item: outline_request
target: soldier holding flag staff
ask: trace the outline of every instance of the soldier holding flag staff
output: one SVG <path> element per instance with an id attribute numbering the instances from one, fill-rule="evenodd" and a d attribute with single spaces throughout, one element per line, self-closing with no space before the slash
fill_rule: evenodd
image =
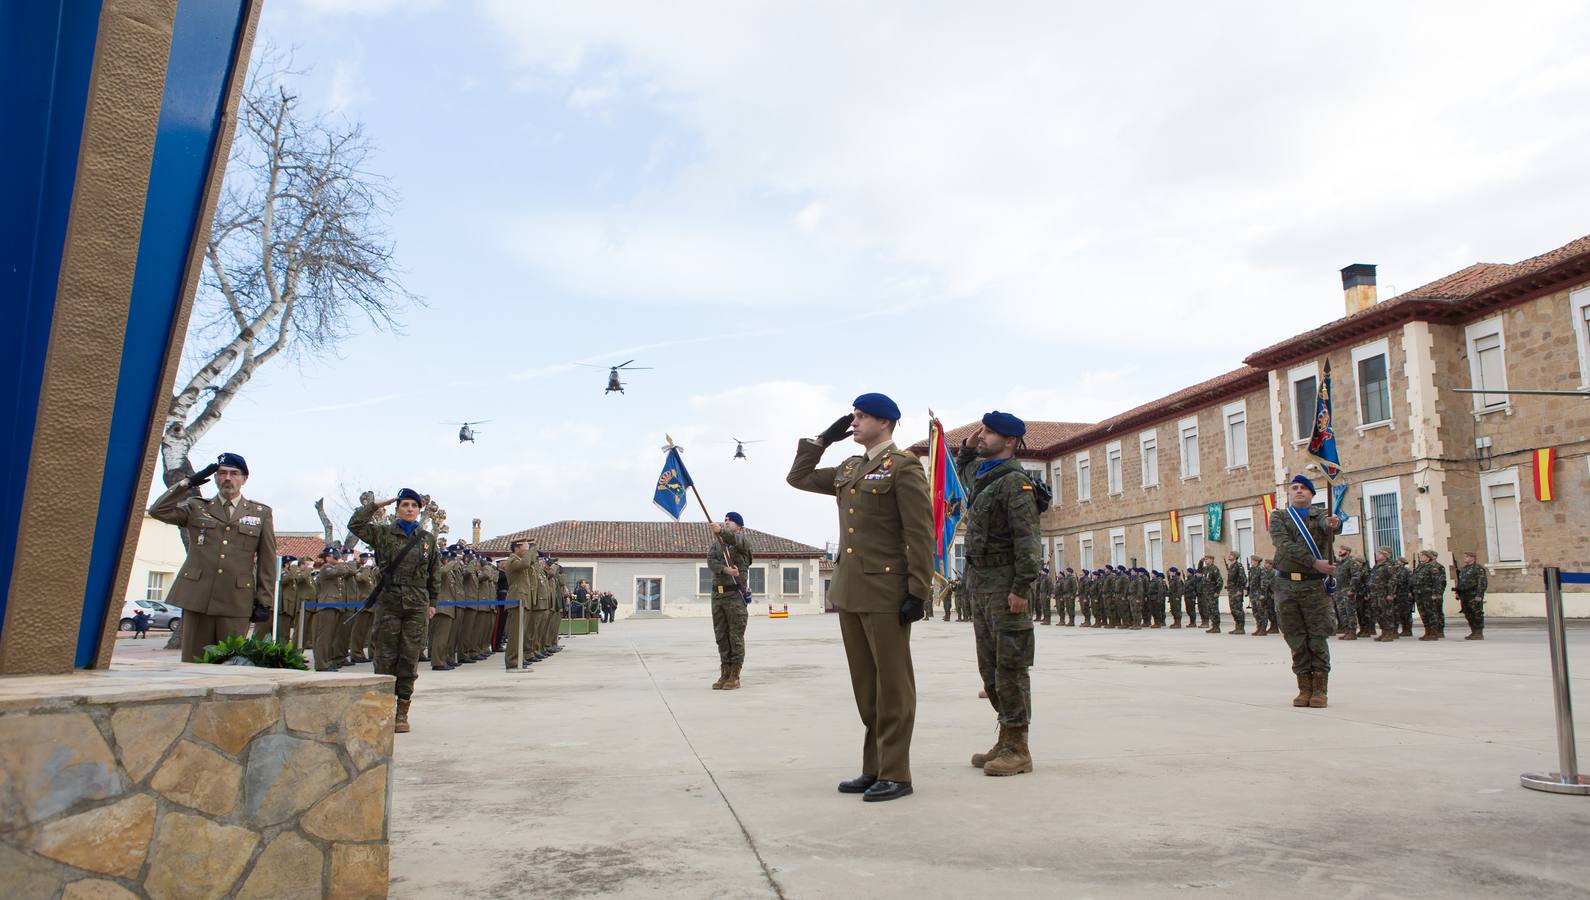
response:
<path id="1" fill-rule="evenodd" d="M 1329 539 L 1341 530 L 1341 519 L 1311 505 L 1316 492 L 1313 482 L 1304 475 L 1296 475 L 1287 486 L 1288 505 L 1271 513 L 1268 531 L 1275 547 L 1273 591 L 1276 599 L 1278 623 L 1291 652 L 1293 669 L 1300 693 L 1292 700 L 1295 707 L 1325 708 L 1330 664 L 1329 639 L 1335 631 L 1335 617 L 1325 580 L 1334 574 L 1335 566 L 1329 559 Z"/>

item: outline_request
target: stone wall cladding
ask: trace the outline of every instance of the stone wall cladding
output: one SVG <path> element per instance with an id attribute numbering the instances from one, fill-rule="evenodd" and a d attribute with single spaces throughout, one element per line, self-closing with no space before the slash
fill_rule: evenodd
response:
<path id="1" fill-rule="evenodd" d="M 232 667 L 139 663 L 99 672 L 0 680 L 0 870 L 7 872 L 7 896 L 28 898 L 103 897 L 165 898 L 386 896 L 394 704 L 390 676 L 330 676 Z"/>

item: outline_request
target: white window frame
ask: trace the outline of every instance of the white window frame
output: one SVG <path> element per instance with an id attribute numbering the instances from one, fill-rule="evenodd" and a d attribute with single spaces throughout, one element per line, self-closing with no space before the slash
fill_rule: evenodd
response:
<path id="1" fill-rule="evenodd" d="M 1245 567 L 1251 556 L 1256 552 L 1257 544 L 1257 528 L 1252 507 L 1240 507 L 1227 510 L 1226 534 L 1230 535 L 1231 539 L 1227 541 L 1230 549 L 1238 552 Z M 1238 535 L 1238 525 L 1243 522 L 1247 524 L 1250 537 L 1250 546 L 1246 548 L 1242 547 Z"/>
<path id="2" fill-rule="evenodd" d="M 1507 469 L 1497 470 L 1481 474 L 1479 480 L 1479 492 L 1484 515 L 1485 535 L 1489 557 L 1487 565 L 1493 568 L 1522 569 L 1527 566 L 1527 552 L 1525 548 L 1522 522 L 1524 507 L 1519 482 L 1518 467 L 1514 466 Z M 1520 555 L 1519 560 L 1505 560 L 1501 558 L 1494 504 L 1490 497 L 1489 488 L 1507 483 L 1512 486 L 1519 514 L 1519 532 L 1517 536 Z"/>
<path id="3" fill-rule="evenodd" d="M 1089 457 L 1089 451 L 1079 451 L 1075 457 L 1075 461 L 1077 484 L 1077 497 L 1079 502 L 1088 502 L 1091 498 L 1091 463 Z"/>
<path id="4" fill-rule="evenodd" d="M 697 586 L 696 595 L 699 597 L 711 597 L 711 592 L 710 587 L 712 575 L 709 565 L 699 565 L 697 571 L 696 588 Z M 700 591 L 702 574 L 705 573 L 708 580 L 709 590 L 705 592 Z M 641 576 L 645 578 L 650 576 Z"/>
<path id="5" fill-rule="evenodd" d="M 1050 484 L 1052 493 L 1051 508 L 1059 508 L 1063 494 L 1062 487 L 1062 480 L 1063 464 L 1061 460 L 1057 459 L 1050 462 L 1049 466 L 1050 474 Z"/>
<path id="6" fill-rule="evenodd" d="M 1392 409 L 1391 372 L 1389 352 L 1389 340 L 1382 339 L 1352 349 L 1350 354 L 1353 377 L 1353 393 L 1358 423 L 1356 430 L 1360 434 L 1375 428 L 1384 427 L 1395 431 Z M 1363 403 L 1363 387 L 1360 363 L 1376 356 L 1381 356 L 1385 358 L 1387 377 L 1387 418 L 1375 421 L 1366 421 Z"/>
<path id="7" fill-rule="evenodd" d="M 1317 362 L 1289 369 L 1287 377 L 1288 391 L 1287 405 L 1291 410 L 1291 422 L 1294 433 L 1292 441 L 1294 446 L 1305 444 L 1311 438 L 1314 413 L 1311 407 L 1306 414 L 1309 428 L 1299 433 L 1304 419 L 1297 401 L 1296 384 L 1313 377 L 1317 394 L 1319 382 L 1319 367 Z"/>
<path id="8" fill-rule="evenodd" d="M 1064 566 L 1064 536 L 1057 536 L 1053 538 L 1053 546 L 1052 561 L 1053 571 L 1057 573 L 1063 570 Z"/>
<path id="9" fill-rule="evenodd" d="M 1199 429 L 1197 416 L 1191 416 L 1179 420 L 1177 424 L 1177 435 L 1178 453 L 1180 460 L 1180 468 L 1181 480 L 1185 481 L 1201 477 L 1201 454 L 1199 448 Z M 1188 458 L 1186 450 L 1186 434 L 1190 426 L 1193 440 L 1193 464 L 1196 471 L 1188 474 Z"/>
<path id="10" fill-rule="evenodd" d="M 1403 506 L 1400 495 L 1400 480 L 1395 478 L 1363 483 L 1360 489 L 1362 509 L 1362 522 L 1361 531 L 1364 536 L 1368 560 L 1372 561 L 1380 548 L 1377 542 L 1371 498 L 1375 496 L 1395 495 L 1397 503 L 1397 532 L 1400 551 L 1406 549 L 1406 538 L 1402 528 L 1402 520 Z"/>
<path id="11" fill-rule="evenodd" d="M 1106 444 L 1107 482 L 1107 491 L 1110 496 L 1120 495 L 1124 490 L 1124 456 L 1121 442 L 1117 440 Z"/>
<path id="12" fill-rule="evenodd" d="M 1146 488 L 1159 486 L 1159 478 L 1157 429 L 1150 429 L 1140 433 L 1138 437 L 1140 453 L 1140 470 L 1142 487 Z M 1150 459 L 1152 461 L 1153 479 L 1149 479 Z"/>
<path id="13" fill-rule="evenodd" d="M 1221 406 L 1221 421 L 1225 442 L 1227 472 L 1247 468 L 1249 459 L 1248 446 L 1251 442 L 1248 427 L 1245 399 Z M 1232 416 L 1240 413 L 1243 430 L 1243 439 L 1241 447 L 1242 459 L 1238 463 L 1233 456 L 1235 445 L 1232 439 Z"/>
<path id="14" fill-rule="evenodd" d="M 1570 307 L 1580 363 L 1581 379 L 1579 387 L 1583 389 L 1590 388 L 1590 326 L 1586 323 L 1587 308 L 1590 308 L 1590 286 L 1586 286 L 1570 293 Z"/>
<path id="15" fill-rule="evenodd" d="M 1164 571 L 1164 543 L 1161 522 L 1150 522 L 1142 524 L 1143 534 L 1145 567 L 1153 571 Z M 1160 557 L 1158 561 L 1154 560 L 1153 546 L 1157 542 L 1159 546 Z"/>
<path id="16" fill-rule="evenodd" d="M 1126 529 L 1123 527 L 1111 528 L 1109 532 L 1110 548 L 1110 559 L 1112 565 L 1121 566 L 1126 564 L 1127 555 L 1126 536 Z M 1119 559 L 1115 551 L 1118 546 L 1120 548 Z"/>
<path id="17" fill-rule="evenodd" d="M 1508 387 L 1506 342 L 1502 317 L 1498 315 L 1469 325 L 1465 329 L 1465 345 L 1468 358 L 1471 387 L 1477 390 L 1483 387 L 1476 344 L 1481 339 L 1494 335 L 1497 339 L 1502 362 L 1502 383 L 1498 385 L 1483 385 L 1505 391 Z M 1486 406 L 1484 400 L 1487 394 L 1476 393 L 1471 395 L 1474 414 L 1478 416 L 1500 411 L 1507 415 L 1512 415 L 1511 395 L 1501 394 L 1503 401 L 1500 405 Z"/>
<path id="18" fill-rule="evenodd" d="M 150 570 L 147 574 L 144 600 L 163 604 L 171 586 L 174 573 L 163 571 Z"/>
<path id="19" fill-rule="evenodd" d="M 1186 566 L 1194 569 L 1208 551 L 1207 542 L 1206 515 L 1201 513 L 1183 517 L 1181 521 L 1181 528 L 1186 555 Z M 1199 547 L 1195 553 L 1192 537 L 1196 531 Z"/>
<path id="20" fill-rule="evenodd" d="M 1093 532 L 1089 531 L 1078 534 L 1079 563 L 1086 572 L 1098 568 L 1094 555 Z"/>

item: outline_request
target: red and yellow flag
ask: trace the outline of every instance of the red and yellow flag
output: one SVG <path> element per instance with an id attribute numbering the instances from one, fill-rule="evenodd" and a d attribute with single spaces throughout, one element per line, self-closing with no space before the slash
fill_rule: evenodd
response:
<path id="1" fill-rule="evenodd" d="M 1265 511 L 1265 527 L 1267 527 L 1271 517 L 1276 508 L 1276 500 L 1274 492 L 1270 492 L 1263 496 L 1263 503 Z"/>
<path id="2" fill-rule="evenodd" d="M 1173 509 L 1169 514 L 1169 518 L 1171 541 L 1174 543 L 1179 542 L 1180 536 L 1179 513 Z"/>
<path id="3" fill-rule="evenodd" d="M 1556 448 L 1544 448 L 1533 451 L 1533 473 L 1534 491 L 1537 501 L 1548 502 L 1555 499 L 1552 469 L 1556 456 Z"/>

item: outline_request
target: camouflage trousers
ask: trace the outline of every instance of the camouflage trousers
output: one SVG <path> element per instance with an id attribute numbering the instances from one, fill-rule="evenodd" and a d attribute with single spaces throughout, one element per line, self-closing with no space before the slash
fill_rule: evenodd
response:
<path id="1" fill-rule="evenodd" d="M 1245 628 L 1244 602 L 1244 592 L 1240 589 L 1228 590 L 1228 610 L 1237 628 Z"/>
<path id="2" fill-rule="evenodd" d="M 1060 617 L 1062 622 L 1074 624 L 1076 616 L 1076 598 L 1072 597 L 1065 597 L 1058 601 L 1056 613 Z"/>
<path id="3" fill-rule="evenodd" d="M 1198 606 L 1201 616 L 1208 627 L 1220 628 L 1219 594 L 1199 596 L 1198 601 Z"/>
<path id="4" fill-rule="evenodd" d="M 1140 627 L 1143 614 L 1143 598 L 1133 595 L 1129 595 L 1126 599 L 1126 625 L 1132 627 Z"/>
<path id="5" fill-rule="evenodd" d="M 417 675 L 418 663 L 428 631 L 428 600 L 421 589 L 399 587 L 384 591 L 375 603 L 375 620 L 370 633 L 374 654 L 374 673 L 395 676 L 395 694 L 399 700 L 410 700 Z"/>
<path id="6" fill-rule="evenodd" d="M 1003 725 L 1025 727 L 1031 722 L 1030 668 L 1034 659 L 1034 624 L 1029 612 L 1014 613 L 1009 610 L 1008 596 L 1012 580 L 1011 566 L 993 567 L 986 572 L 968 566 L 968 581 L 974 593 L 974 635 L 979 671 L 989 700 Z"/>
<path id="7" fill-rule="evenodd" d="M 1349 591 L 1339 590 L 1332 597 L 1334 610 L 1338 625 L 1338 630 L 1344 630 L 1355 627 L 1357 622 L 1357 606 L 1355 598 Z"/>
<path id="8" fill-rule="evenodd" d="M 1146 598 L 1143 620 L 1145 626 L 1151 622 L 1158 625 L 1163 625 L 1166 620 L 1166 603 L 1163 597 Z"/>
<path id="9" fill-rule="evenodd" d="M 1256 623 L 1260 627 L 1267 628 L 1271 621 L 1270 605 L 1272 601 L 1267 597 L 1260 595 L 1250 595 L 1249 604 Z"/>
<path id="10" fill-rule="evenodd" d="M 740 596 L 731 594 L 722 598 L 714 597 L 711 604 L 713 628 L 721 663 L 725 665 L 740 665 L 744 663 L 745 649 L 744 637 L 748 619 L 748 606 Z"/>
<path id="11" fill-rule="evenodd" d="M 1046 596 L 1034 599 L 1037 607 L 1034 611 L 1034 617 L 1035 621 L 1041 618 L 1044 622 L 1050 622 L 1052 619 L 1052 599 Z"/>
<path id="12" fill-rule="evenodd" d="M 1324 581 L 1319 579 L 1292 581 L 1284 574 L 1279 576 L 1273 588 L 1277 603 L 1278 623 L 1291 652 L 1293 672 L 1297 674 L 1326 673 L 1330 671 L 1329 639 L 1335 633 L 1336 623 L 1332 601 L 1325 591 Z"/>
<path id="13" fill-rule="evenodd" d="M 1415 594 L 1415 600 L 1421 622 L 1426 629 L 1444 629 L 1445 623 L 1442 593 L 1432 593 L 1420 592 Z"/>
<path id="14" fill-rule="evenodd" d="M 1471 630 L 1477 632 L 1484 631 L 1484 597 L 1460 597 L 1460 604 L 1461 610 Z"/>

